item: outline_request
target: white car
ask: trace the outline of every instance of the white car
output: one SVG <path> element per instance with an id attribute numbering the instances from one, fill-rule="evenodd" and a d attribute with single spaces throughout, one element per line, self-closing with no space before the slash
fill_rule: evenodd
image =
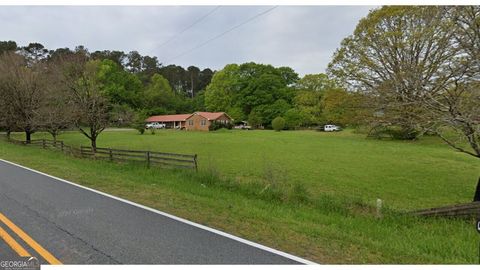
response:
<path id="1" fill-rule="evenodd" d="M 252 129 L 251 125 L 250 127 L 246 121 L 242 121 L 239 125 L 234 126 L 235 129 L 243 129 L 250 130 Z"/>
<path id="2" fill-rule="evenodd" d="M 334 125 L 325 125 L 324 127 L 324 131 L 327 132 L 339 131 L 342 129 L 338 126 Z"/>
<path id="3" fill-rule="evenodd" d="M 146 124 L 146 129 L 161 129 L 166 127 L 166 125 L 164 124 L 162 124 L 155 122 L 151 123 Z"/>

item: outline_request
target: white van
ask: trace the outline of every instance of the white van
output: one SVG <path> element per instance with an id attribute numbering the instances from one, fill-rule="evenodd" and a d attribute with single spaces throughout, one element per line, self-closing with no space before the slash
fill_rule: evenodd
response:
<path id="1" fill-rule="evenodd" d="M 334 125 L 325 125 L 324 127 L 324 131 L 327 132 L 339 131 L 342 129 L 338 126 Z"/>

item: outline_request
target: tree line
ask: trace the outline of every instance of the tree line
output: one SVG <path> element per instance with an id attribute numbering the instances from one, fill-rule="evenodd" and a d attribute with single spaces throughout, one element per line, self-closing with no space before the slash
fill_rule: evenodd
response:
<path id="1" fill-rule="evenodd" d="M 258 127 L 271 128 L 273 119 L 280 117 L 285 119 L 286 128 L 295 129 L 313 127 L 330 123 L 335 123 L 345 126 L 349 125 L 354 126 L 358 124 L 357 117 L 362 111 L 361 106 L 363 95 L 359 93 L 349 92 L 345 89 L 340 87 L 336 82 L 325 74 L 308 74 L 301 78 L 291 67 L 282 67 L 276 68 L 270 65 L 260 64 L 251 62 L 239 65 L 235 64 L 230 64 L 214 74 L 211 83 L 207 86 L 205 94 L 205 107 L 212 111 L 225 111 L 233 118 L 237 120 L 246 120 L 251 126 Z"/>
<path id="2" fill-rule="evenodd" d="M 60 131 L 74 126 L 91 140 L 93 148 L 99 135 L 106 126 L 132 126 L 142 130 L 145 118 L 151 115 L 182 113 L 207 110 L 212 111 L 227 111 L 237 122 L 248 121 L 252 126 L 270 128 L 272 120 L 279 116 L 285 117 L 288 129 L 303 128 L 333 122 L 344 125 L 354 124 L 352 104 L 361 100 L 360 96 L 342 89 L 324 74 L 307 75 L 300 79 L 294 69 L 254 63 L 230 64 L 217 73 L 209 69 L 200 70 L 192 65 L 186 69 L 175 65 L 161 66 L 156 57 L 144 56 L 135 51 L 127 53 L 120 51 L 99 51 L 89 52 L 84 46 L 78 46 L 74 49 L 64 48 L 49 50 L 39 43 L 32 43 L 20 48 L 14 41 L 0 42 L 0 91 L 3 109 L 0 115 L 0 127 L 9 134 L 13 131 L 25 131 L 27 143 L 36 130 L 47 130 L 55 140 Z"/>
<path id="3" fill-rule="evenodd" d="M 176 65 L 162 66 L 155 57 L 143 56 L 136 52 L 125 53 L 120 51 L 97 51 L 90 53 L 84 46 L 79 46 L 72 50 L 65 48 L 49 50 L 39 43 L 32 43 L 21 48 L 13 41 L 0 42 L 0 124 L 0 128 L 9 134 L 13 131 L 24 131 L 28 143 L 31 138 L 31 134 L 38 130 L 47 130 L 55 139 L 61 130 L 75 126 L 92 141 L 92 146 L 96 147 L 96 139 L 103 129 L 109 125 L 122 126 L 142 125 L 145 118 L 152 114 L 185 113 L 204 110 L 203 94 L 214 73 L 209 68 L 202 70 L 192 65 L 186 69 Z"/>

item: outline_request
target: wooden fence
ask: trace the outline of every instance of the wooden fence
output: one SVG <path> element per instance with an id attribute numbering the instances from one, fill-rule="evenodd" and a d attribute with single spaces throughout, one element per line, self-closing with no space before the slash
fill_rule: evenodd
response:
<path id="1" fill-rule="evenodd" d="M 472 203 L 467 203 L 448 206 L 418 210 L 411 212 L 412 215 L 430 217 L 435 217 L 433 216 L 441 217 L 445 217 L 468 218 L 473 217 L 477 218 L 480 217 L 480 202 L 470 202 Z"/>
<path id="2" fill-rule="evenodd" d="M 19 143 L 25 145 L 37 146 L 41 147 L 44 149 L 54 149 L 59 150 L 64 153 L 67 154 L 77 157 L 81 157 L 80 149 L 78 148 L 67 145 L 62 141 L 56 141 L 45 139 L 30 140 L 32 141 L 28 145 L 25 141 L 21 141 L 10 139 L 11 143 L 13 141 L 21 142 Z"/>
<path id="3" fill-rule="evenodd" d="M 151 151 L 133 150 L 128 150 L 97 147 L 95 152 L 91 147 L 81 146 L 78 148 L 66 145 L 63 141 L 56 141 L 44 139 L 30 140 L 32 141 L 28 144 L 24 141 L 12 139 L 8 139 L 8 141 L 15 144 L 37 146 L 41 147 L 44 149 L 55 149 L 67 154 L 77 157 L 107 160 L 121 162 L 137 162 L 146 163 L 148 167 L 157 165 L 158 166 L 163 166 L 177 168 L 197 170 L 197 155 L 192 155 L 171 153 Z"/>
<path id="4" fill-rule="evenodd" d="M 122 161 L 145 162 L 147 166 L 156 165 L 160 165 L 178 168 L 197 169 L 197 155 L 191 155 L 170 153 L 150 151 L 132 150 L 127 150 L 97 147 L 95 152 L 89 147 L 81 146 L 80 150 L 82 156 L 93 157 L 97 159 L 106 159 L 112 161 Z"/>

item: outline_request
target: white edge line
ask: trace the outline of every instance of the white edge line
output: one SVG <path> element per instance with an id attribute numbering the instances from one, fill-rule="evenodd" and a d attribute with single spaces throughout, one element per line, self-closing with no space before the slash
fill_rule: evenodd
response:
<path id="1" fill-rule="evenodd" d="M 0 161 L 28 170 L 71 185 L 85 189 L 90 191 L 125 203 L 150 211 L 172 219 L 207 231 L 232 239 L 237 241 L 257 248 L 272 253 L 282 256 L 295 261 L 301 263 L 309 265 L 317 265 L 317 263 L 310 261 L 288 253 L 281 251 L 256 243 L 233 235 L 225 232 L 202 225 L 179 217 L 154 209 L 147 206 L 143 205 L 118 197 L 109 194 L 104 192 L 100 191 L 71 182 L 67 180 L 44 173 L 21 165 L 4 159 L 0 159 Z"/>

